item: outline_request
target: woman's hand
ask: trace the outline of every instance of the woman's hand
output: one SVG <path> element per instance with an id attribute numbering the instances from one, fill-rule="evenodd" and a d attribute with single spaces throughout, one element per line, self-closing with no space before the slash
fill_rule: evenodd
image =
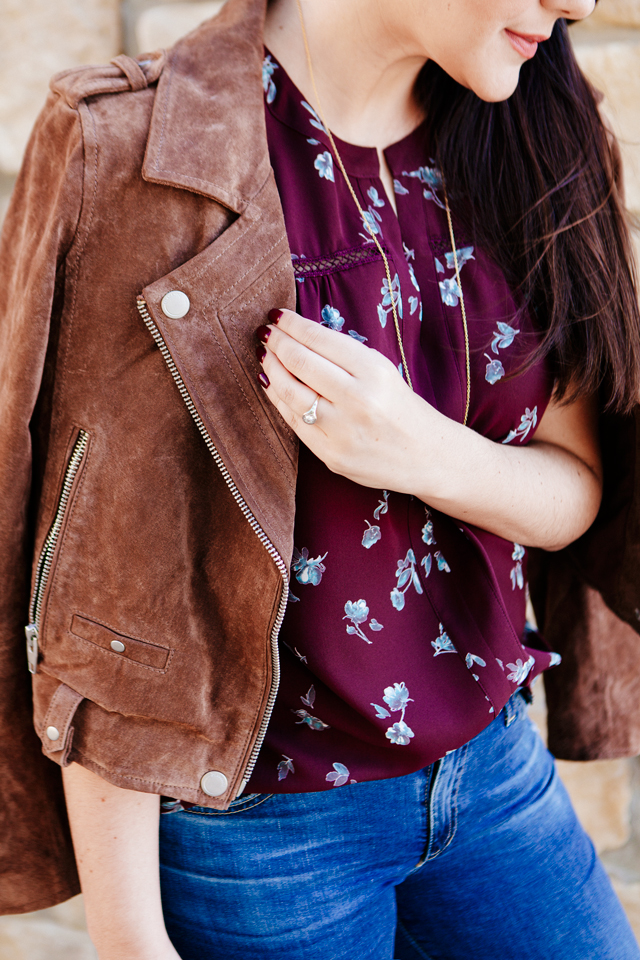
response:
<path id="1" fill-rule="evenodd" d="M 261 359 L 268 383 L 265 391 L 284 419 L 313 453 L 333 471 L 364 486 L 413 493 L 418 482 L 414 474 L 416 467 L 425 470 L 415 451 L 416 438 L 430 435 L 444 417 L 411 390 L 393 363 L 377 351 L 350 337 L 317 324 L 289 311 L 282 311 L 277 325 L 259 328 L 266 352 Z M 304 424 L 302 416 L 312 405 L 318 395 L 317 422 L 313 425 Z"/>
<path id="2" fill-rule="evenodd" d="M 333 471 L 364 486 L 412 494 L 446 514 L 515 542 L 552 550 L 562 548 L 582 534 L 596 518 L 602 492 L 602 475 L 597 434 L 597 409 L 594 401 L 586 397 L 567 405 L 550 402 L 533 440 L 526 446 L 515 447 L 496 443 L 438 412 L 410 389 L 392 362 L 363 343 L 285 310 L 270 313 L 271 325 L 259 328 L 262 386 L 282 416 L 308 448 Z M 318 396 L 317 423 L 308 426 L 301 418 Z"/>

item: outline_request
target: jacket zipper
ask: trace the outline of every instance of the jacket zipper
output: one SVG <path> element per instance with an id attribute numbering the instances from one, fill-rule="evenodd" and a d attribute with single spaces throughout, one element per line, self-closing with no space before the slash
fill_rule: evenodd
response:
<path id="1" fill-rule="evenodd" d="M 229 490 L 251 528 L 274 561 L 283 579 L 283 591 L 277 616 L 270 636 L 272 671 L 272 680 L 264 716 L 253 748 L 243 775 L 242 783 L 236 796 L 240 796 L 252 774 L 264 741 L 278 691 L 280 679 L 280 665 L 278 649 L 278 637 L 283 622 L 289 594 L 289 577 L 286 564 L 256 519 L 234 482 L 197 410 L 164 340 L 148 310 L 146 301 L 142 298 L 137 298 L 137 307 L 142 319 L 159 349 L 177 386 L 181 396 L 195 423 Z"/>
<path id="2" fill-rule="evenodd" d="M 69 505 L 70 494 L 76 477 L 83 460 L 87 447 L 89 435 L 85 430 L 80 430 L 72 451 L 66 470 L 55 516 L 40 553 L 36 570 L 35 581 L 29 608 L 29 623 L 25 628 L 27 644 L 27 655 L 29 672 L 35 674 L 37 670 L 38 654 L 38 640 L 43 602 L 51 570 L 53 558 Z"/>

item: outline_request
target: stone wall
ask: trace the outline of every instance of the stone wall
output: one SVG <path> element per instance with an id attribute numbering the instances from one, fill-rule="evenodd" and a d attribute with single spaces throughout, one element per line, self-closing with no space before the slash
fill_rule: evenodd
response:
<path id="1" fill-rule="evenodd" d="M 0 50 L 0 216 L 1 220 L 31 126 L 45 98 L 49 76 L 60 69 L 85 63 L 105 62 L 123 50 L 131 54 L 168 45 L 219 9 L 221 0 L 199 3 L 180 3 L 157 0 L 0 0 L 0 25 L 3 40 Z M 571 28 L 581 66 L 606 96 L 606 109 L 623 145 L 629 208 L 640 215 L 640 0 L 601 0 L 591 21 Z M 640 760 L 558 765 L 580 817 L 602 855 L 640 938 Z M 81 897 L 36 915 L 0 918 L 0 960 L 96 960 L 84 924 Z M 544 733 L 544 698 L 539 684 L 532 714 Z"/>

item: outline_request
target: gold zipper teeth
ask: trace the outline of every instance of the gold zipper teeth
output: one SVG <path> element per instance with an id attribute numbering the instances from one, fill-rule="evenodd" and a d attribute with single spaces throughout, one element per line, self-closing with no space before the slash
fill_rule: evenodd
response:
<path id="1" fill-rule="evenodd" d="M 283 580 L 283 590 L 279 610 L 271 635 L 272 682 L 262 724 L 243 775 L 242 790 L 248 781 L 252 773 L 265 738 L 268 725 L 278 692 L 280 677 L 280 665 L 278 651 L 278 637 L 284 618 L 289 592 L 289 578 L 287 568 L 282 558 L 258 522 L 235 484 L 195 406 L 165 342 L 148 310 L 145 299 L 137 299 L 137 308 L 146 326 L 159 349 L 184 402 L 206 444 L 209 451 L 235 501 L 254 532 L 276 564 Z"/>
<path id="2" fill-rule="evenodd" d="M 47 535 L 41 551 L 36 572 L 35 584 L 29 611 L 29 621 L 39 629 L 42 606 L 57 542 L 64 520 L 72 487 L 85 453 L 89 437 L 87 431 L 81 430 L 74 445 L 72 452 L 65 474 L 62 489 L 53 523 Z"/>

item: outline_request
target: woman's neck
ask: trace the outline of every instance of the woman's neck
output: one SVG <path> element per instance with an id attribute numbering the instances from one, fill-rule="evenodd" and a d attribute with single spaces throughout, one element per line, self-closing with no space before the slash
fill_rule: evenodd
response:
<path id="1" fill-rule="evenodd" d="M 367 0 L 303 0 L 303 11 L 315 78 L 326 121 L 336 136 L 350 143 L 383 149 L 407 135 L 422 121 L 422 114 L 414 94 L 415 80 L 426 59 L 402 48 L 402 37 L 395 35 L 392 26 L 379 14 L 377 5 Z M 286 70 L 292 80 L 314 107 L 318 106 L 309 74 L 296 0 L 270 0 L 265 30 L 265 43 Z"/>

